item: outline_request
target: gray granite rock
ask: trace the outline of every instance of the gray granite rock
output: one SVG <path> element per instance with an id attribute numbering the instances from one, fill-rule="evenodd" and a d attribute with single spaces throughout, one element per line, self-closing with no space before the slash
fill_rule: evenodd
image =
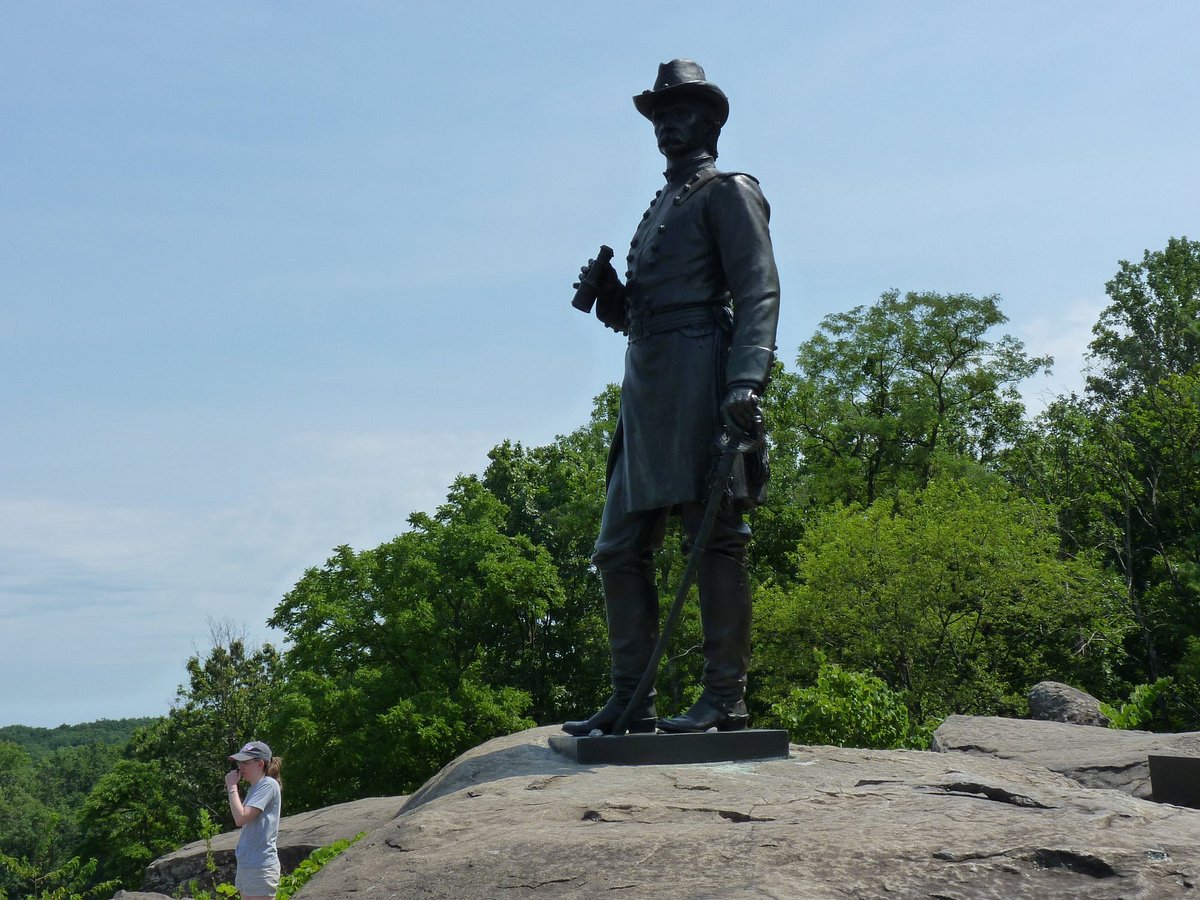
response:
<path id="1" fill-rule="evenodd" d="M 883 898 L 1039 898 L 1164 898 L 1200 896 L 1200 811 L 1153 803 L 1120 791 L 1084 787 L 1018 752 L 1008 759 L 964 747 L 968 752 L 875 751 L 793 745 L 789 759 L 733 764 L 588 767 L 575 764 L 548 749 L 549 726 L 493 740 L 461 756 L 410 798 L 398 817 L 376 829 L 319 872 L 304 890 L 303 900 L 361 897 L 504 898 L 619 896 L 623 898 Z M 1042 732 L 1022 731 L 1026 754 L 1050 751 L 1062 728 L 1104 737 L 1108 730 L 1039 722 Z M 1073 736 L 1076 761 L 1062 766 L 1077 771 L 1079 761 L 1115 755 Z M 966 723 L 952 722 L 942 737 L 944 746 Z"/>
<path id="2" fill-rule="evenodd" d="M 281 818 L 278 845 L 282 870 L 289 873 L 315 849 L 372 829 L 395 817 L 406 797 L 385 797 L 360 800 Z M 236 868 L 234 852 L 240 832 L 235 830 L 213 837 L 212 850 L 217 869 L 214 874 L 206 870 L 207 845 L 202 839 L 154 861 L 145 871 L 143 890 L 150 893 L 173 894 L 196 878 L 198 888 L 207 889 L 214 883 L 233 881 Z M 142 900 L 131 892 L 127 892 L 123 900 Z"/>
<path id="3" fill-rule="evenodd" d="M 1102 713 L 1098 699 L 1083 691 L 1059 682 L 1044 681 L 1035 685 L 1030 691 L 1028 698 L 1031 718 L 1039 720 L 1057 721 L 1080 725 L 1107 727 L 1111 721 Z"/>
<path id="4" fill-rule="evenodd" d="M 1152 793 L 1148 765 L 1149 753 L 1200 754 L 1200 732 L 1169 734 L 1096 728 L 1065 723 L 990 717 L 951 716 L 935 731 L 931 749 L 992 757 L 1040 766 L 1064 775 L 1085 787 L 1119 790 L 1136 797 L 1149 799 Z"/>

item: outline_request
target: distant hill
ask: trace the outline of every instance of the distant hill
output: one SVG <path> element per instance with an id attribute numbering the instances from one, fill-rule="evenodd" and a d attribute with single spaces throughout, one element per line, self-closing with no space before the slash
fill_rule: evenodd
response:
<path id="1" fill-rule="evenodd" d="M 17 725 L 0 727 L 0 741 L 17 744 L 35 757 L 42 755 L 63 747 L 90 745 L 94 743 L 109 745 L 123 745 L 128 742 L 135 730 L 157 721 L 154 717 L 111 720 L 106 719 L 74 725 L 62 725 L 55 728 L 46 728 Z"/>

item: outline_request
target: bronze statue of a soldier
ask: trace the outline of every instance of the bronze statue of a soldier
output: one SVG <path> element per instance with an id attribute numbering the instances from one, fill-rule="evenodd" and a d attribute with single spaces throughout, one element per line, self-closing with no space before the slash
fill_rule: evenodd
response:
<path id="1" fill-rule="evenodd" d="M 747 432 L 761 427 L 759 400 L 772 370 L 780 289 L 768 227 L 769 208 L 754 177 L 715 169 L 718 137 L 730 111 L 727 97 L 694 61 L 678 59 L 660 65 L 654 88 L 632 98 L 638 111 L 652 121 L 659 149 L 667 159 L 666 183 L 651 201 L 631 241 L 624 284 L 604 254 L 589 264 L 582 279 L 594 292 L 597 318 L 628 337 L 619 419 L 609 456 L 606 501 L 593 559 L 603 583 L 610 643 L 612 694 L 605 706 L 586 720 L 566 722 L 562 729 L 571 735 L 610 734 L 628 704 L 652 656 L 659 633 L 659 600 L 652 567 L 653 552 L 661 546 L 668 515 L 679 512 L 689 542 L 694 542 L 710 491 L 714 438 L 728 425 Z M 749 723 L 744 695 L 750 655 L 751 602 L 745 555 L 750 533 L 742 512 L 763 500 L 766 460 L 739 458 L 727 497 L 697 564 L 705 659 L 702 696 L 683 716 L 658 720 L 651 689 L 627 716 L 629 732 L 739 730 Z"/>

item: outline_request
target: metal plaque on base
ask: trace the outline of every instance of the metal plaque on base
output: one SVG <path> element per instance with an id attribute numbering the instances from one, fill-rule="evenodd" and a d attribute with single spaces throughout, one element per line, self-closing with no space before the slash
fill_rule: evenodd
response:
<path id="1" fill-rule="evenodd" d="M 740 761 L 779 758 L 787 758 L 789 750 L 789 736 L 785 729 L 747 729 L 738 731 L 684 734 L 629 734 L 620 736 L 575 737 L 567 735 L 554 735 L 549 738 L 549 746 L 554 750 L 581 764 L 642 765 L 660 765 Z"/>
<path id="2" fill-rule="evenodd" d="M 1154 801 L 1181 806 L 1200 809 L 1200 756 L 1158 755 L 1153 754 L 1148 756 L 1153 796 Z"/>

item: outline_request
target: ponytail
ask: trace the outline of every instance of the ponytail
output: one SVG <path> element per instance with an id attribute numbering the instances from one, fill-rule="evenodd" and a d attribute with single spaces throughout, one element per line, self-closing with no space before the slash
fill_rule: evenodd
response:
<path id="1" fill-rule="evenodd" d="M 275 755 L 266 765 L 265 770 L 265 774 L 276 780 L 282 792 L 283 780 L 281 776 L 282 758 Z"/>

